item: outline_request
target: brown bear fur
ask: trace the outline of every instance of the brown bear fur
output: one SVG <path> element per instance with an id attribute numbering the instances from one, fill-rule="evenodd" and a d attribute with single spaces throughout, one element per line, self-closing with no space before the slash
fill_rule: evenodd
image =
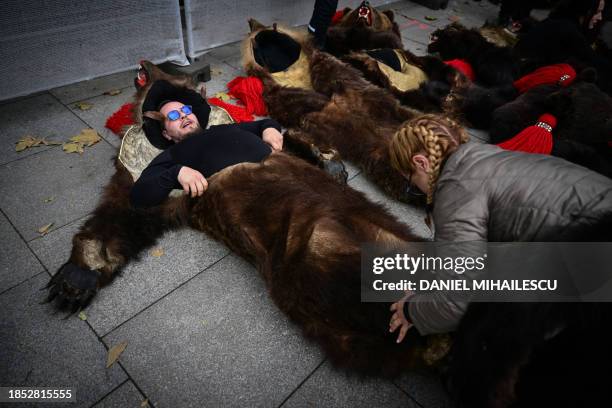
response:
<path id="1" fill-rule="evenodd" d="M 256 35 L 266 28 L 259 27 L 248 36 L 243 45 L 243 63 L 247 73 L 261 78 L 264 84 L 264 99 L 270 115 L 288 129 L 291 136 L 319 146 L 337 150 L 343 158 L 352 161 L 362 169 L 369 178 L 393 198 L 413 202 L 413 198 L 405 195 L 407 184 L 403 176 L 391 167 L 388 155 L 388 147 L 391 137 L 403 123 L 422 112 L 401 106 L 395 97 L 387 91 L 367 81 L 358 70 L 326 53 L 315 50 L 297 37 L 297 41 L 303 46 L 302 51 L 308 58 L 308 72 L 312 89 L 285 86 L 279 85 L 265 67 L 258 64 L 252 56 L 251 50 Z M 421 205 L 424 201 L 417 199 Z"/>
<path id="2" fill-rule="evenodd" d="M 81 274 L 97 274 L 96 288 L 100 288 L 110 283 L 126 264 L 138 258 L 142 251 L 152 246 L 165 231 L 185 226 L 192 227 L 224 242 L 234 251 L 254 264 L 264 279 L 272 298 L 279 308 L 303 329 L 306 336 L 318 342 L 335 364 L 366 374 L 395 375 L 411 367 L 432 364 L 443 356 L 448 348 L 446 336 L 420 337 L 414 330 L 403 344 L 395 344 L 395 336 L 388 333 L 389 303 L 361 303 L 361 242 L 379 242 L 393 244 L 417 240 L 410 229 L 396 220 L 380 206 L 367 200 L 363 194 L 338 184 L 329 175 L 299 159 L 283 153 L 275 153 L 260 163 L 244 163 L 229 167 L 209 177 L 209 188 L 203 196 L 193 199 L 186 197 L 170 198 L 159 206 L 146 209 L 135 209 L 130 205 L 129 193 L 133 183 L 133 177 L 117 159 L 115 174 L 106 188 L 97 208 L 73 239 L 73 248 L 67 266 Z M 96 290 L 79 288 L 61 268 L 51 281 L 51 291 L 65 303 L 80 305 L 91 298 Z"/>

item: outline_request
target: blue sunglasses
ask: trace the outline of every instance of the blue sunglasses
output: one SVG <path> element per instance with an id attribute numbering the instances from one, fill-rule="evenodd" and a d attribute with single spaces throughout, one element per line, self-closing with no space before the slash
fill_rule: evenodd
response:
<path id="1" fill-rule="evenodd" d="M 178 120 L 181 116 L 181 114 L 179 113 L 181 112 L 185 114 L 186 115 L 188 115 L 192 113 L 192 107 L 188 105 L 185 105 L 180 108 L 180 111 L 178 110 L 173 110 L 167 113 L 167 119 L 170 121 L 174 121 Z"/>

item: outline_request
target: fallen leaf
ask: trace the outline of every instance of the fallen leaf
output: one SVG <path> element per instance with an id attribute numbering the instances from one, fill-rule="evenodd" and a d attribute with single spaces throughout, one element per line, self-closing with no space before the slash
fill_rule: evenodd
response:
<path id="1" fill-rule="evenodd" d="M 223 71 L 219 69 L 214 68 L 216 69 L 211 69 L 211 74 L 214 75 L 219 75 L 223 74 Z"/>
<path id="2" fill-rule="evenodd" d="M 458 22 L 460 19 L 460 17 L 456 15 L 453 15 L 448 18 L 449 21 L 454 22 Z"/>
<path id="3" fill-rule="evenodd" d="M 140 405 L 141 408 L 144 408 L 149 407 L 149 403 L 148 399 L 145 399 Z"/>
<path id="4" fill-rule="evenodd" d="M 38 231 L 41 235 L 45 235 L 49 232 L 50 228 L 54 225 L 54 223 L 50 223 L 48 224 L 43 226 L 38 229 Z"/>
<path id="5" fill-rule="evenodd" d="M 54 198 L 56 197 L 52 196 L 47 198 L 43 201 L 46 203 L 49 203 L 54 201 L 56 199 Z"/>
<path id="6" fill-rule="evenodd" d="M 74 106 L 82 111 L 85 111 L 90 110 L 93 106 L 92 104 L 84 102 L 79 102 Z"/>
<path id="7" fill-rule="evenodd" d="M 87 319 L 87 314 L 86 316 L 85 312 L 81 311 L 78 315 L 79 319 L 83 320 L 81 321 L 86 321 Z"/>
<path id="8" fill-rule="evenodd" d="M 106 95 L 113 96 L 117 95 L 121 93 L 121 90 L 117 89 L 111 89 L 113 90 L 106 91 L 104 94 Z"/>
<path id="9" fill-rule="evenodd" d="M 63 145 L 63 150 L 68 153 L 83 153 L 83 145 L 80 143 L 72 142 L 68 142 Z"/>
<path id="10" fill-rule="evenodd" d="M 437 17 L 429 16 L 425 16 L 425 18 L 424 16 L 425 20 L 430 21 L 436 21 L 437 19 Z"/>
<path id="11" fill-rule="evenodd" d="M 26 136 L 16 142 L 16 149 L 15 147 L 16 152 L 20 152 L 30 147 L 38 146 L 36 145 L 40 144 L 39 139 L 32 136 Z"/>
<path id="12" fill-rule="evenodd" d="M 63 143 L 59 141 L 46 141 L 48 140 L 44 139 L 45 138 L 41 139 L 41 143 L 47 146 L 54 145 L 60 145 Z"/>
<path id="13" fill-rule="evenodd" d="M 101 138 L 95 130 L 90 128 L 82 130 L 80 134 L 77 135 L 70 138 L 72 142 L 80 143 L 88 147 L 94 144 L 100 142 Z"/>
<path id="14" fill-rule="evenodd" d="M 164 255 L 164 251 L 163 248 L 159 247 L 157 247 L 151 250 L 151 256 L 159 258 L 160 257 Z"/>
<path id="15" fill-rule="evenodd" d="M 231 98 L 227 93 L 223 92 L 219 92 L 213 96 L 217 97 L 223 101 L 229 101 Z"/>
<path id="16" fill-rule="evenodd" d="M 108 352 L 107 359 L 106 368 L 110 368 L 119 358 L 127 346 L 128 342 L 123 342 L 121 343 L 116 345 L 111 348 Z"/>

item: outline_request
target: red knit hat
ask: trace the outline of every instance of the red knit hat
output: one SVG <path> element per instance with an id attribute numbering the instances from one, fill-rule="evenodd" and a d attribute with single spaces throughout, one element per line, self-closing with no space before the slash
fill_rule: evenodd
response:
<path id="1" fill-rule="evenodd" d="M 529 74 L 522 77 L 514 82 L 514 86 L 521 94 L 537 86 L 542 85 L 557 84 L 563 86 L 569 86 L 576 78 L 576 72 L 573 67 L 568 64 L 563 63 L 541 67 Z"/>
<path id="2" fill-rule="evenodd" d="M 552 130 L 556 127 L 557 121 L 553 115 L 549 114 L 543 114 L 535 125 L 530 126 L 525 129 L 512 138 L 496 145 L 507 150 L 520 151 L 529 153 L 550 154 L 553 146 L 553 139 Z"/>
<path id="3" fill-rule="evenodd" d="M 444 61 L 444 63 L 454 68 L 463 74 L 472 81 L 475 81 L 475 74 L 471 65 L 467 61 L 459 59 L 452 59 L 454 60 Z"/>

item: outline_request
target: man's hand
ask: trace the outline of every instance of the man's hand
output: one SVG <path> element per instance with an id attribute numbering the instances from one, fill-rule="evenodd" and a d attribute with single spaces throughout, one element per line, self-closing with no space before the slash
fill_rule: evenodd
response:
<path id="1" fill-rule="evenodd" d="M 283 147 L 283 136 L 279 131 L 274 128 L 268 128 L 263 131 L 262 140 L 266 143 L 271 147 L 273 151 L 281 151 Z"/>
<path id="2" fill-rule="evenodd" d="M 203 175 L 198 171 L 184 165 L 180 170 L 177 179 L 183 188 L 186 194 L 190 194 L 192 198 L 193 197 L 200 196 L 205 192 L 208 187 L 207 181 Z"/>
<path id="3" fill-rule="evenodd" d="M 403 308 L 405 303 L 408 298 L 412 293 L 407 295 L 399 301 L 392 304 L 390 308 L 391 311 L 394 312 L 391 318 L 390 323 L 390 333 L 396 332 L 397 328 L 401 328 L 400 329 L 396 343 L 400 343 L 404 338 L 409 329 L 414 325 L 409 322 L 404 314 Z"/>

